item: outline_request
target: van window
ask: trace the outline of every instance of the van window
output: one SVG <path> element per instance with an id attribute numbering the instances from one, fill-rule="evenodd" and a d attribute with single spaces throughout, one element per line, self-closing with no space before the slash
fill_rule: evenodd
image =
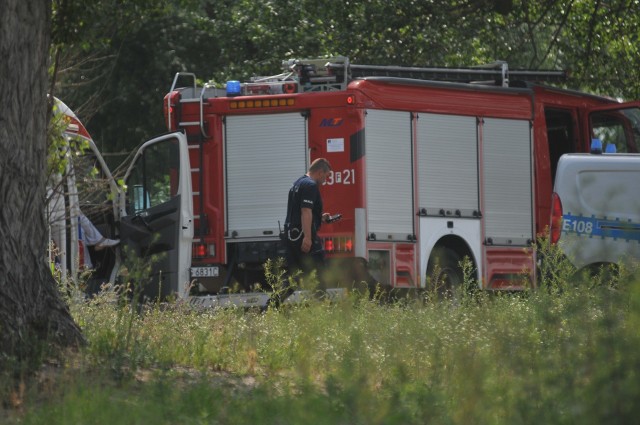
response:
<path id="1" fill-rule="evenodd" d="M 574 121 L 571 111 L 557 109 L 545 108 L 545 117 L 547 128 L 547 134 L 549 149 L 552 182 L 554 181 L 558 162 L 560 157 L 564 154 L 576 152 L 574 132 Z"/>
<path id="2" fill-rule="evenodd" d="M 590 121 L 592 132 L 592 137 L 601 139 L 603 147 L 609 144 L 614 144 L 618 153 L 636 153 L 640 144 L 640 109 L 636 107 L 628 108 L 593 112 L 590 116 Z"/>
<path id="3" fill-rule="evenodd" d="M 138 158 L 127 181 L 127 212 L 132 215 L 163 204 L 178 195 L 179 156 L 177 140 L 173 139 L 156 143 L 145 148 L 143 155 Z"/>

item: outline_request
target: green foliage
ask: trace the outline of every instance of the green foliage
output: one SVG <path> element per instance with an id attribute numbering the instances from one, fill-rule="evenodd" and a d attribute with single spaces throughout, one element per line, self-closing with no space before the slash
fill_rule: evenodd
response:
<path id="1" fill-rule="evenodd" d="M 82 288 L 66 284 L 67 301 L 77 322 L 85 332 L 91 332 L 95 337 L 86 352 L 86 359 L 95 366 L 111 372 L 117 380 L 129 378 L 141 367 L 150 365 L 146 346 L 140 344 L 141 330 L 145 324 L 140 314 L 141 310 L 147 309 L 149 315 L 157 314 L 160 307 L 159 300 L 147 300 L 143 305 L 143 295 L 144 285 L 154 284 L 149 278 L 152 274 L 152 265 L 160 259 L 158 254 L 141 258 L 131 250 L 125 248 L 124 255 L 125 259 L 118 284 L 105 284 L 97 295 L 87 300 L 84 299 Z"/>
<path id="2" fill-rule="evenodd" d="M 536 244 L 537 255 L 539 263 L 538 278 L 541 286 L 549 289 L 553 293 L 557 293 L 563 290 L 569 282 L 573 281 L 576 270 L 574 266 L 566 259 L 562 250 L 556 245 L 552 245 L 547 237 L 540 237 Z"/>
<path id="3" fill-rule="evenodd" d="M 529 423 L 632 423 L 638 415 L 640 355 L 640 275 L 624 268 L 617 276 L 616 285 L 592 285 L 576 276 L 570 285 L 552 279 L 563 290 L 539 290 L 520 295 L 500 294 L 424 303 L 420 300 L 386 304 L 355 294 L 333 301 L 310 300 L 303 306 L 260 313 L 238 309 L 195 310 L 179 302 L 136 309 L 108 294 L 86 302 L 72 301 L 72 311 L 90 343 L 73 362 L 80 365 L 80 372 L 60 378 L 55 394 L 42 403 L 42 392 L 27 396 L 28 412 L 19 423 L 84 423 L 152 423 L 383 423 L 387 424 L 460 423 L 494 424 Z"/>
<path id="4" fill-rule="evenodd" d="M 203 28 L 202 18 L 192 13 L 201 2 L 194 0 L 171 1 L 147 0 L 138 2 L 107 0 L 88 3 L 78 0 L 61 0 L 54 3 L 54 63 L 51 69 L 56 83 L 55 92 L 81 116 L 85 125 L 98 143 L 101 151 L 109 153 L 124 152 L 123 156 L 106 158 L 112 169 L 125 157 L 127 152 L 154 135 L 166 131 L 162 111 L 162 98 L 169 89 L 174 74 L 179 71 L 194 71 L 202 75 L 204 71 L 215 64 L 217 38 L 213 27 Z"/>

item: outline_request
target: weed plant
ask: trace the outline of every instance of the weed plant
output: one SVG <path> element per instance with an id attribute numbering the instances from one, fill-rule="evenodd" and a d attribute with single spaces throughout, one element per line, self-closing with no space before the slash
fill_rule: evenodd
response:
<path id="1" fill-rule="evenodd" d="M 108 291 L 88 301 L 70 300 L 73 314 L 90 344 L 77 355 L 67 359 L 65 373 L 59 374 L 47 395 L 40 385 L 32 385 L 25 412 L 14 416 L 13 423 L 36 424 L 110 423 L 205 424 L 566 424 L 635 423 L 640 414 L 640 280 L 636 269 L 622 268 L 615 274 L 603 273 L 586 281 L 551 251 L 545 255 L 557 264 L 546 263 L 540 288 L 521 294 L 493 294 L 465 291 L 448 300 L 436 300 L 428 294 L 392 303 L 381 302 L 375 295 L 354 293 L 336 300 L 310 299 L 303 305 L 285 305 L 263 312 L 238 309 L 195 309 L 182 302 L 152 304 L 143 309 L 132 308 L 132 300 L 115 291 Z M 271 273 L 279 283 L 283 279 L 277 268 Z"/>

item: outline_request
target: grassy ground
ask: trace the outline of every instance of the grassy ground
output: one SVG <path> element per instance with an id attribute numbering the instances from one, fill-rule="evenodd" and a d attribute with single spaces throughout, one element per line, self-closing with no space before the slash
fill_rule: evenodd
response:
<path id="1" fill-rule="evenodd" d="M 72 312 L 90 344 L 79 352 L 66 355 L 55 364 L 46 364 L 36 376 L 10 392 L 9 424 L 494 424 L 568 424 L 636 423 L 640 422 L 640 280 L 625 271 L 614 284 L 592 280 L 559 284 L 549 276 L 550 287 L 518 295 L 491 295 L 484 293 L 438 302 L 410 299 L 390 305 L 356 295 L 332 303 L 315 301 L 303 306 L 259 313 L 238 310 L 196 311 L 178 303 L 151 307 L 140 313 L 108 294 L 88 302 L 70 298 Z"/>

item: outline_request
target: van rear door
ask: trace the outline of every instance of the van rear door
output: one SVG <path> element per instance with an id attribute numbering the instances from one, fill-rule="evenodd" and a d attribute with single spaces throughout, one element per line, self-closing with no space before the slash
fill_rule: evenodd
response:
<path id="1" fill-rule="evenodd" d="M 161 136 L 147 142 L 139 149 L 125 176 L 126 193 L 120 204 L 122 214 L 120 228 L 120 233 L 124 256 L 135 254 L 139 260 L 151 267 L 150 276 L 144 276 L 142 295 L 149 299 L 161 299 L 174 294 L 181 297 L 186 296 L 189 280 L 189 267 L 191 263 L 191 249 L 193 237 L 193 207 L 190 168 L 186 135 L 177 132 Z"/>

